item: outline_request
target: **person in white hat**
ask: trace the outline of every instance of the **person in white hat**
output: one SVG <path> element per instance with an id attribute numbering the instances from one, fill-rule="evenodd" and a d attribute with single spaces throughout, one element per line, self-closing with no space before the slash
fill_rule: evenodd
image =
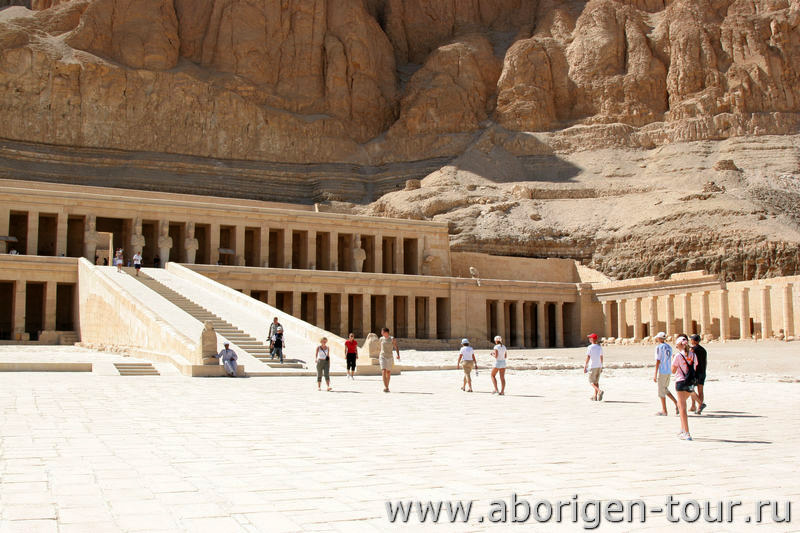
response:
<path id="1" fill-rule="evenodd" d="M 464 338 L 460 341 L 462 346 L 460 350 L 457 365 L 461 365 L 464 373 L 463 384 L 461 390 L 466 390 L 473 393 L 471 377 L 471 371 L 477 368 L 474 352 L 474 350 L 470 345 L 468 338 Z"/>
<path id="2" fill-rule="evenodd" d="M 662 410 L 656 413 L 657 416 L 667 416 L 666 399 L 668 396 L 675 406 L 677 416 L 679 413 L 677 401 L 670 391 L 669 386 L 672 370 L 672 348 L 666 341 L 666 336 L 665 332 L 659 332 L 655 337 L 657 343 L 655 349 L 655 372 L 653 380 L 658 385 L 658 396 L 660 399 Z"/>
<path id="3" fill-rule="evenodd" d="M 226 374 L 231 377 L 236 377 L 238 369 L 238 362 L 237 364 L 238 356 L 230 347 L 230 343 L 226 341 L 224 344 L 224 349 L 219 352 L 215 357 L 222 359 L 222 361 Z"/>
<path id="4" fill-rule="evenodd" d="M 501 336 L 498 335 L 494 337 L 495 345 L 492 354 L 495 358 L 495 365 L 491 372 L 491 377 L 494 387 L 493 395 L 494 394 L 504 395 L 506 385 L 505 376 L 507 352 L 506 346 L 503 344 Z M 498 393 L 498 390 L 496 376 L 499 372 L 500 377 L 501 389 Z"/>

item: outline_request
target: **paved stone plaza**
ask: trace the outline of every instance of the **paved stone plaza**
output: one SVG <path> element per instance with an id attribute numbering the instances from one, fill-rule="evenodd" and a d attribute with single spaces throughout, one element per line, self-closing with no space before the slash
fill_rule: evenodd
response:
<path id="1" fill-rule="evenodd" d="M 601 379 L 607 402 L 589 402 L 589 388 L 581 371 L 510 372 L 507 397 L 492 396 L 488 372 L 481 371 L 473 395 L 461 392 L 459 371 L 407 372 L 392 379 L 392 394 L 382 393 L 378 377 L 333 378 L 334 393 L 317 392 L 314 378 L 191 379 L 179 376 L 125 377 L 83 373 L 0 373 L 0 532 L 211 531 L 336 531 L 431 530 L 413 514 L 408 524 L 389 524 L 385 500 L 475 500 L 469 524 L 439 525 L 443 530 L 473 531 L 504 528 L 478 519 L 488 513 L 491 500 L 518 497 L 535 500 L 643 499 L 649 506 L 662 505 L 667 495 L 702 500 L 788 500 L 800 507 L 799 385 L 774 381 L 749 382 L 725 378 L 707 383 L 708 410 L 700 417 L 689 418 L 694 442 L 680 442 L 678 417 L 653 417 L 658 405 L 649 369 L 611 370 Z M 744 503 L 731 524 L 672 525 L 669 530 L 740 531 L 748 529 L 743 517 L 752 514 L 752 503 Z M 634 524 L 601 524 L 600 531 L 663 530 L 671 525 L 662 514 Z M 581 523 L 538 526 L 531 519 L 528 528 L 581 531 Z M 796 522 L 761 526 L 755 530 L 797 530 Z"/>

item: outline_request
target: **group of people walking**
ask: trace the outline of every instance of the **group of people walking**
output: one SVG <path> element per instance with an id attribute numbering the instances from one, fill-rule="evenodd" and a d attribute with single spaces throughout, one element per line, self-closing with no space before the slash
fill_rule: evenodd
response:
<path id="1" fill-rule="evenodd" d="M 675 413 L 680 417 L 681 429 L 678 435 L 682 440 L 692 441 L 688 421 L 688 413 L 693 412 L 700 416 L 706 407 L 704 392 L 704 385 L 706 377 L 707 359 L 707 352 L 701 344 L 701 337 L 696 334 L 689 336 L 682 334 L 678 336 L 675 342 L 675 351 L 666 341 L 666 333 L 660 332 L 655 335 L 656 343 L 653 382 L 657 384 L 658 395 L 662 409 L 655 414 L 659 416 L 668 416 L 666 398 L 671 400 L 675 407 Z M 598 336 L 593 333 L 588 336 L 590 343 L 587 349 L 584 370 L 589 376 L 589 382 L 593 390 L 591 401 L 602 401 L 604 392 L 598 385 L 603 365 L 603 350 L 598 341 Z M 668 388 L 673 375 L 675 383 L 675 396 Z M 691 407 L 687 409 L 687 401 L 691 399 Z"/>

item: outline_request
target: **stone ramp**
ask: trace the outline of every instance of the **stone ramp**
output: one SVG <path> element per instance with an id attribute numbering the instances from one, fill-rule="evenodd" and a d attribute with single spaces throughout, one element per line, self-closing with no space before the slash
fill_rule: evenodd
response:
<path id="1" fill-rule="evenodd" d="M 276 360 L 270 359 L 268 345 L 247 334 L 229 322 L 223 319 L 208 308 L 196 303 L 182 294 L 170 288 L 150 275 L 146 272 L 141 272 L 139 276 L 135 278 L 143 284 L 200 322 L 210 322 L 218 335 L 232 344 L 241 358 L 244 352 L 272 368 L 304 368 L 303 362 L 284 358 L 283 364 Z M 252 368 L 251 364 L 248 368 L 254 371 L 266 370 L 262 368 Z"/>
<path id="2" fill-rule="evenodd" d="M 227 291 L 233 291 L 230 295 L 261 303 L 202 276 L 203 283 L 211 283 L 219 286 L 220 291 L 212 291 L 193 280 L 177 276 L 168 269 L 142 268 L 141 273 L 168 290 L 184 299 L 182 310 L 188 314 L 198 313 L 198 317 L 211 320 L 220 326 L 219 335 L 229 339 L 242 362 L 242 355 L 248 360 L 256 363 L 245 362 L 248 376 L 271 375 L 304 375 L 315 373 L 313 358 L 317 339 L 315 334 L 313 339 L 298 333 L 315 327 L 268 306 L 269 317 L 278 316 L 284 327 L 286 345 L 283 365 L 269 359 L 266 341 L 269 324 L 267 316 L 261 317 L 249 311 L 232 299 L 224 296 Z M 344 359 L 333 357 L 331 371 L 344 372 L 345 368 Z M 320 330 L 319 337 L 324 335 L 333 340 L 337 336 Z M 248 349 L 255 350 L 255 355 L 251 354 Z"/>

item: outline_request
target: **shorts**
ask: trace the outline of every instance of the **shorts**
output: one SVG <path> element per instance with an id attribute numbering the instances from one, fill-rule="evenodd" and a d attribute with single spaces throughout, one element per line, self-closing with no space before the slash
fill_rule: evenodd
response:
<path id="1" fill-rule="evenodd" d="M 136 270 L 140 270 L 141 268 L 141 264 L 137 263 L 136 264 L 135 262 L 134 267 Z"/>
<path id="2" fill-rule="evenodd" d="M 598 384 L 599 382 L 599 378 L 602 371 L 602 370 L 601 366 L 600 368 L 595 368 L 589 369 L 588 374 L 588 379 L 590 384 Z"/>
<path id="3" fill-rule="evenodd" d="M 473 369 L 474 369 L 475 363 L 475 362 L 471 360 L 466 360 L 468 361 L 462 361 L 462 367 L 465 375 L 469 376 Z"/>
<path id="4" fill-rule="evenodd" d="M 496 360 L 495 363 L 494 368 L 501 369 L 505 369 L 506 367 L 506 360 L 504 359 L 500 360 Z"/>
<path id="5" fill-rule="evenodd" d="M 706 377 L 706 373 L 704 372 L 696 374 L 696 385 L 704 385 L 704 384 Z"/>
<path id="6" fill-rule="evenodd" d="M 121 266 L 123 263 L 123 261 L 118 259 L 115 259 L 113 264 L 115 265 L 113 266 Z"/>
<path id="7" fill-rule="evenodd" d="M 671 374 L 666 374 L 658 373 L 658 398 L 666 398 L 671 377 Z"/>
<path id="8" fill-rule="evenodd" d="M 356 368 L 357 354 L 353 354 L 349 353 L 346 356 L 346 361 L 347 369 L 355 371 Z"/>
<path id="9" fill-rule="evenodd" d="M 325 381 L 329 381 L 330 377 L 330 359 L 327 358 L 323 360 L 317 360 L 316 364 L 317 376 L 317 381 L 321 382 L 324 373 Z"/>
<path id="10" fill-rule="evenodd" d="M 694 390 L 694 386 L 688 384 L 684 381 L 678 381 L 675 383 L 675 387 L 676 391 L 689 392 L 693 392 Z"/>
<path id="11" fill-rule="evenodd" d="M 379 358 L 379 362 L 381 370 L 392 370 L 394 359 L 393 361 L 393 356 L 390 355 L 389 357 L 381 356 Z"/>

